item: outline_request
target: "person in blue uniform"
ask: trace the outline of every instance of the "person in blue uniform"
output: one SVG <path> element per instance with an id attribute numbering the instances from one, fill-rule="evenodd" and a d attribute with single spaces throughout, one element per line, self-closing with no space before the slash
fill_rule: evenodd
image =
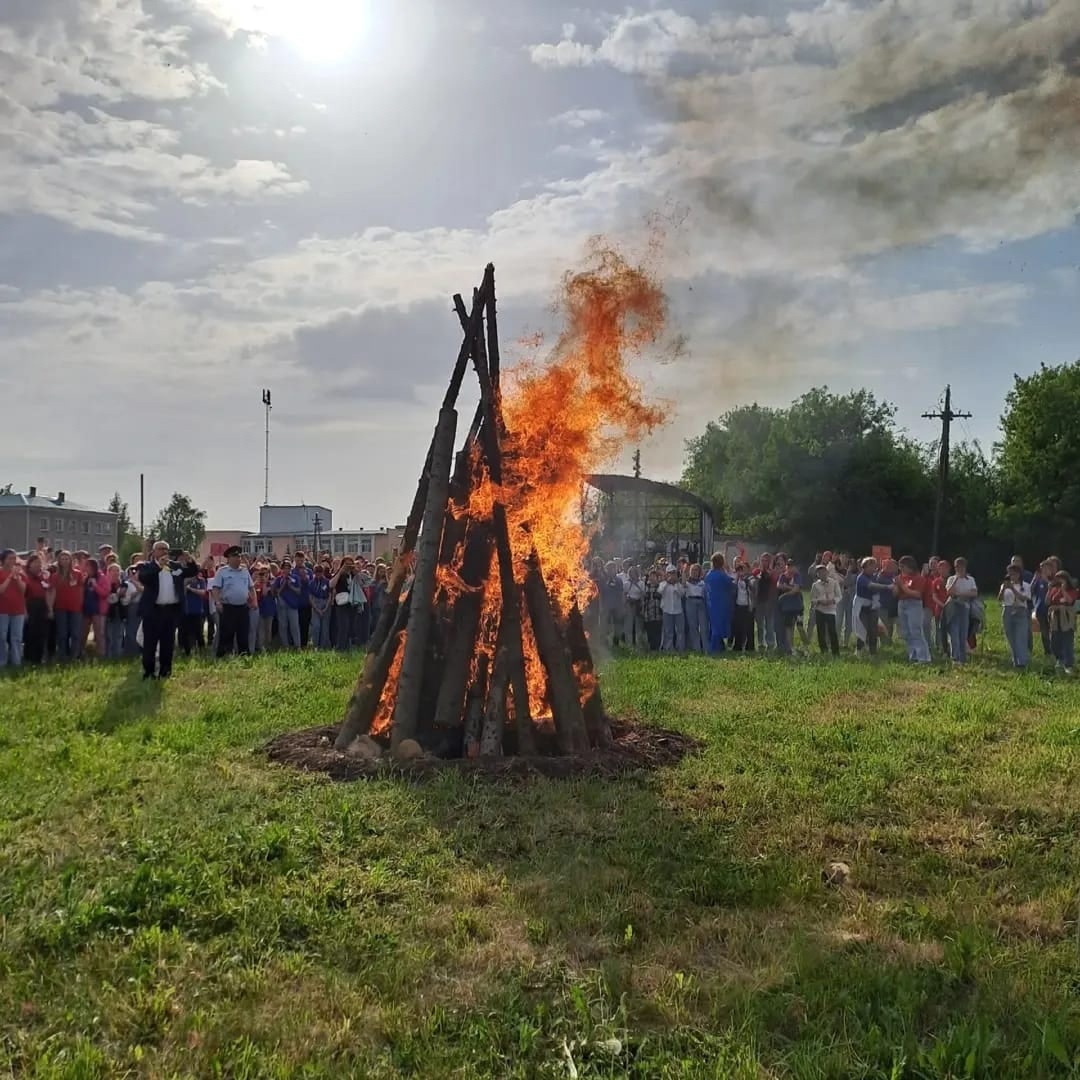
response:
<path id="1" fill-rule="evenodd" d="M 734 597 L 734 581 L 725 568 L 725 559 L 723 554 L 715 553 L 711 560 L 712 568 L 705 578 L 706 601 L 709 621 L 709 650 L 712 655 L 726 651 L 726 642 L 731 636 L 732 613 Z"/>

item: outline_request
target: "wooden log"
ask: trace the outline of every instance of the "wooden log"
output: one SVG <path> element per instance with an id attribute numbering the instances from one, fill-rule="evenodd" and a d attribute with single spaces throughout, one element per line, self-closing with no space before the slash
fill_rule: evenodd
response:
<path id="1" fill-rule="evenodd" d="M 378 651 L 387 639 L 396 616 L 401 590 L 407 575 L 408 563 L 417 541 L 426 505 L 433 452 L 438 432 L 436 427 L 418 483 L 404 532 L 398 557 L 390 577 L 380 618 L 369 641 L 369 651 Z M 480 289 L 475 291 L 476 299 L 473 311 L 461 320 L 464 337 L 444 400 L 443 408 L 453 408 L 456 404 L 477 334 L 482 331 L 484 306 L 481 302 L 493 286 L 493 269 L 489 275 L 487 271 Z M 455 308 L 461 299 L 458 295 L 455 299 Z M 465 307 L 461 301 L 461 312 Z"/>
<path id="2" fill-rule="evenodd" d="M 463 742 L 463 751 L 466 757 L 474 757 L 479 755 L 481 738 L 485 713 L 485 700 L 487 696 L 489 660 L 487 654 L 483 653 L 478 657 L 476 674 L 469 688 L 466 706 L 466 714 Z"/>
<path id="3" fill-rule="evenodd" d="M 411 593 L 398 607 L 387 639 L 378 651 L 369 651 L 360 677 L 350 698 L 343 723 L 336 740 L 335 745 L 338 750 L 345 750 L 360 736 L 368 734 L 377 713 L 379 703 L 391 669 L 401 646 L 402 633 L 406 629 L 411 603 Z"/>
<path id="4" fill-rule="evenodd" d="M 582 754 L 588 751 L 590 743 L 570 653 L 556 622 L 538 558 L 534 554 L 530 561 L 524 584 L 526 602 L 539 655 L 547 676 L 548 690 L 560 753 L 568 755 Z"/>
<path id="5" fill-rule="evenodd" d="M 585 723 L 591 746 L 602 749 L 609 747 L 612 741 L 610 728 L 603 704 L 599 680 L 596 674 L 591 651 L 580 608 L 575 602 L 567 618 L 566 637 L 576 675 L 590 683 L 582 704 Z"/>
<path id="6" fill-rule="evenodd" d="M 443 409 L 455 407 L 467 367 L 474 350 L 474 342 L 483 331 L 483 313 L 486 302 L 494 287 L 494 266 L 488 263 L 481 286 L 474 293 L 474 302 L 457 360 L 443 405 Z M 455 309 L 460 298 L 455 297 Z"/>
<path id="7" fill-rule="evenodd" d="M 470 450 L 476 446 L 483 419 L 484 408 L 482 400 L 477 406 L 469 432 L 464 444 L 464 449 Z M 463 331 L 468 332 L 469 322 L 469 314 L 465 307 L 464 302 L 460 294 L 455 294 L 453 301 Z"/>
<path id="8" fill-rule="evenodd" d="M 396 749 L 402 741 L 415 739 L 418 729 L 425 659 L 432 622 L 437 567 L 449 494 L 450 473 L 456 429 L 457 415 L 454 409 L 444 407 L 440 412 L 430 472 L 428 497 L 424 515 L 426 526 L 420 538 L 413 581 L 410 591 L 412 598 L 402 668 L 397 690 L 392 733 L 392 746 Z"/>
<path id="9" fill-rule="evenodd" d="M 483 584 L 489 574 L 491 563 L 491 532 L 486 525 L 478 523 L 471 528 L 466 546 L 461 572 L 462 581 L 472 590 L 459 596 L 453 606 L 452 627 L 434 721 L 435 727 L 446 728 L 461 725 L 471 662 L 476 648 L 484 599 Z"/>
<path id="10" fill-rule="evenodd" d="M 501 361 L 499 345 L 494 275 L 494 267 L 491 267 L 491 283 L 486 305 L 487 313 L 487 349 L 489 374 L 496 400 L 497 406 L 496 413 L 501 422 Z"/>
<path id="11" fill-rule="evenodd" d="M 500 634 L 505 642 L 509 683 L 513 697 L 515 725 L 518 733 L 518 753 L 525 755 L 535 754 L 535 746 L 521 633 L 520 593 L 515 578 L 506 507 L 501 499 L 496 499 L 493 509 L 493 521 L 502 599 Z M 485 341 L 479 337 L 472 357 L 481 386 L 481 402 L 484 411 L 483 426 L 480 434 L 492 483 L 499 488 L 503 481 L 500 433 L 502 429 L 499 403 L 490 378 Z M 489 264 L 485 278 L 490 285 L 488 296 L 494 294 L 494 268 Z"/>
<path id="12" fill-rule="evenodd" d="M 505 644 L 499 644 L 491 678 L 485 710 L 480 743 L 480 757 L 496 757 L 503 755 L 503 733 L 506 726 L 506 698 L 508 675 L 508 651 Z"/>

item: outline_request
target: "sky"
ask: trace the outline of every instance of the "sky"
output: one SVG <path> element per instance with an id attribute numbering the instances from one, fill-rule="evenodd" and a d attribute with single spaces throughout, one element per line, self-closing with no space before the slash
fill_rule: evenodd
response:
<path id="1" fill-rule="evenodd" d="M 897 405 L 900 425 L 925 442 L 938 430 L 923 418 L 951 381 L 955 407 L 975 413 L 956 432 L 991 449 L 1012 376 L 1080 357 L 1080 0 L 717 0 L 606 6 L 515 0 L 4 0 L 0 10 L 0 390 L 8 404 L 0 439 L 0 480 L 102 507 L 116 489 L 136 508 L 139 472 L 146 473 L 148 518 L 178 489 L 207 511 L 210 529 L 255 528 L 263 492 L 263 387 L 273 390 L 270 502 L 329 505 L 339 527 L 392 526 L 406 515 L 460 337 L 450 298 L 477 285 L 488 260 L 497 264 L 501 332 L 510 360 L 529 334 L 557 335 L 556 288 L 597 233 L 640 255 L 659 224 L 665 240 L 654 264 L 670 297 L 670 330 L 685 343 L 677 356 L 640 356 L 634 366 L 650 393 L 672 402 L 672 422 L 641 449 L 645 476 L 677 479 L 686 440 L 738 404 L 784 405 L 813 386 L 865 387 Z"/>

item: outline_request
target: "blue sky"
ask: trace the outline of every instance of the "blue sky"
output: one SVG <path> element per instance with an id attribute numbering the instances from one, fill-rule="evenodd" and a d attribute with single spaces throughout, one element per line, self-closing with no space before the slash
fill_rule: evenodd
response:
<path id="1" fill-rule="evenodd" d="M 521 0 L 482 4 L 424 0 L 5 0 L 0 20 L 0 384 L 8 400 L 1 479 L 101 505 L 116 488 L 133 502 L 144 470 L 151 512 L 177 487 L 207 509 L 212 528 L 253 527 L 262 490 L 262 386 L 274 389 L 272 500 L 329 504 L 348 527 L 391 525 L 405 514 L 458 340 L 448 297 L 473 287 L 489 259 L 498 266 L 504 339 L 552 326 L 549 307 L 559 279 L 599 231 L 638 251 L 651 213 L 670 223 L 660 269 L 687 351 L 673 364 L 643 358 L 638 370 L 652 391 L 676 403 L 673 423 L 642 450 L 647 475 L 677 478 L 684 440 L 729 408 L 755 400 L 782 405 L 812 386 L 867 387 L 898 405 L 900 422 L 921 439 L 935 434 L 921 417 L 951 380 L 957 405 L 977 414 L 959 432 L 991 445 L 1012 375 L 1080 356 L 1080 3 L 1076 0 L 783 0 L 598 6 Z"/>

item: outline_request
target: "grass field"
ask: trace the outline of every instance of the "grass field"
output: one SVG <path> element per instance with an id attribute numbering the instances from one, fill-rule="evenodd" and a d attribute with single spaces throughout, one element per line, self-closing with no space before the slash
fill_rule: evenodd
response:
<path id="1" fill-rule="evenodd" d="M 1006 671 L 996 641 L 967 671 L 911 670 L 897 663 L 622 658 L 608 664 L 604 691 L 611 710 L 697 734 L 706 750 L 669 771 L 612 782 L 538 780 L 511 786 L 447 775 L 422 785 L 386 780 L 340 785 L 270 766 L 253 750 L 275 733 L 336 719 L 358 661 L 325 654 L 182 665 L 169 685 L 143 685 L 132 667 L 107 666 L 23 675 L 0 685 L 0 1065 L 15 1077 L 717 1077 L 1078 1077 L 1080 1069 L 1080 681 Z M 836 859 L 852 869 L 843 887 L 824 885 L 821 870 Z"/>

